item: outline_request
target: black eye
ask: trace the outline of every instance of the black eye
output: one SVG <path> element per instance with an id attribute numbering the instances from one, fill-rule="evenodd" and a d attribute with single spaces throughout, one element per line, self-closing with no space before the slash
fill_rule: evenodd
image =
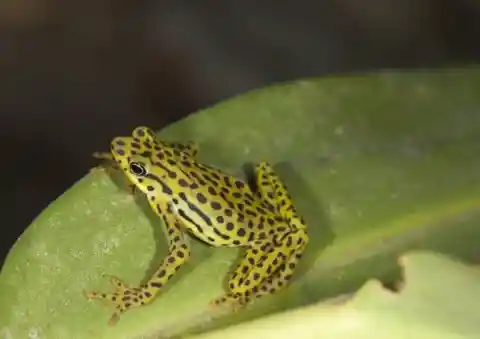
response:
<path id="1" fill-rule="evenodd" d="M 139 177 L 142 177 L 146 175 L 147 174 L 147 170 L 145 168 L 142 164 L 136 162 L 132 162 L 130 165 L 130 171 L 135 175 Z"/>

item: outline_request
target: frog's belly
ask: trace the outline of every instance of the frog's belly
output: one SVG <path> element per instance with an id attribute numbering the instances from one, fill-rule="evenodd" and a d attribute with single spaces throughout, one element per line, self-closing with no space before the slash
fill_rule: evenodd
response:
<path id="1" fill-rule="evenodd" d="M 182 223 L 195 237 L 213 246 L 221 246 L 236 247 L 246 245 L 242 243 L 239 243 L 238 239 L 232 237 L 230 232 L 227 231 L 217 223 L 215 219 L 210 217 L 206 214 L 194 206 L 190 206 L 185 203 L 179 202 L 176 204 L 172 204 L 171 206 Z"/>

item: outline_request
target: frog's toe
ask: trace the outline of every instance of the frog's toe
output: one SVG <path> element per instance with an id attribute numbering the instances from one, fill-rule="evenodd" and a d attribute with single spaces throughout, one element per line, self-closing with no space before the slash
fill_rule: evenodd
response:
<path id="1" fill-rule="evenodd" d="M 145 304 L 144 296 L 139 289 L 129 287 L 118 278 L 114 276 L 109 276 L 111 282 L 115 287 L 115 292 L 111 293 L 103 293 L 92 291 L 84 291 L 85 298 L 92 299 L 105 300 L 115 305 L 115 311 L 109 321 L 109 325 L 114 325 L 118 320 L 121 314 L 132 308 L 138 307 Z"/>
<path id="2" fill-rule="evenodd" d="M 97 297 L 101 294 L 97 292 L 83 290 L 82 292 L 85 297 L 85 298 L 90 299 L 99 299 L 99 297 Z"/>
<path id="3" fill-rule="evenodd" d="M 217 306 L 223 305 L 227 302 L 227 298 L 226 296 L 222 296 L 224 297 L 217 298 L 213 300 L 212 300 L 208 303 L 208 307 L 213 309 L 219 307 Z"/>
<path id="4" fill-rule="evenodd" d="M 230 311 L 236 311 L 242 308 L 245 304 L 241 298 L 233 296 L 234 295 L 228 294 L 227 295 L 217 298 L 209 302 L 208 307 L 212 310 L 216 310 L 220 308 L 225 308 L 229 310 Z"/>
<path id="5" fill-rule="evenodd" d="M 129 289 L 129 288 L 122 280 L 115 276 L 111 275 L 109 275 L 105 276 L 109 278 L 112 285 L 116 286 L 117 290 L 119 291 L 123 291 Z"/>
<path id="6" fill-rule="evenodd" d="M 109 301 L 114 302 L 118 299 L 118 293 L 102 293 L 94 291 L 83 291 L 84 296 L 88 299 L 92 299 L 105 300 Z"/>
<path id="7" fill-rule="evenodd" d="M 111 326 L 115 325 L 118 321 L 120 317 L 121 311 L 116 311 L 111 317 L 108 322 L 108 325 Z"/>

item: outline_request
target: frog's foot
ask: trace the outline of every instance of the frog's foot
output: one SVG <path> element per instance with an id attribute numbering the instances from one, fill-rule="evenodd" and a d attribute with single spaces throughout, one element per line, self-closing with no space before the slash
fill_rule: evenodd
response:
<path id="1" fill-rule="evenodd" d="M 116 309 L 114 313 L 111 317 L 109 321 L 109 325 L 112 326 L 119 320 L 120 315 L 130 309 L 141 306 L 145 304 L 144 300 L 146 296 L 142 292 L 140 288 L 131 288 L 126 285 L 119 279 L 117 277 L 111 276 L 111 283 L 116 286 L 116 291 L 112 293 L 89 292 L 85 291 L 84 292 L 85 297 L 89 299 L 94 299 L 105 300 L 110 302 L 114 304 Z"/>
<path id="2" fill-rule="evenodd" d="M 232 293 L 230 293 L 215 299 L 211 301 L 208 305 L 209 309 L 216 310 L 220 308 L 228 310 L 234 312 L 238 311 L 244 307 L 248 302 L 248 298 L 239 296 Z"/>

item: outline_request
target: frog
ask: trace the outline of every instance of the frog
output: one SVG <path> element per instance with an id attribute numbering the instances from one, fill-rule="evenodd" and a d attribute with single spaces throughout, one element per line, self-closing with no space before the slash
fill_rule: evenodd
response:
<path id="1" fill-rule="evenodd" d="M 188 238 L 192 236 L 213 247 L 242 248 L 244 252 L 238 265 L 229 275 L 225 293 L 209 302 L 209 306 L 231 305 L 232 309 L 241 308 L 255 299 L 282 291 L 288 286 L 309 241 L 306 223 L 295 207 L 292 197 L 285 184 L 269 162 L 261 161 L 254 166 L 255 186 L 222 170 L 199 161 L 197 157 L 198 145 L 192 142 L 182 143 L 158 140 L 152 129 L 143 125 L 133 129 L 130 136 L 114 137 L 110 144 L 110 153 L 96 153 L 97 158 L 111 160 L 135 188 L 144 194 L 154 212 L 164 223 L 168 246 L 168 253 L 148 281 L 137 287 L 131 287 L 116 276 L 109 276 L 115 291 L 108 293 L 84 290 L 84 295 L 89 299 L 99 299 L 113 304 L 116 308 L 107 324 L 114 325 L 125 312 L 151 303 L 167 283 L 188 260 L 191 254 Z"/>

